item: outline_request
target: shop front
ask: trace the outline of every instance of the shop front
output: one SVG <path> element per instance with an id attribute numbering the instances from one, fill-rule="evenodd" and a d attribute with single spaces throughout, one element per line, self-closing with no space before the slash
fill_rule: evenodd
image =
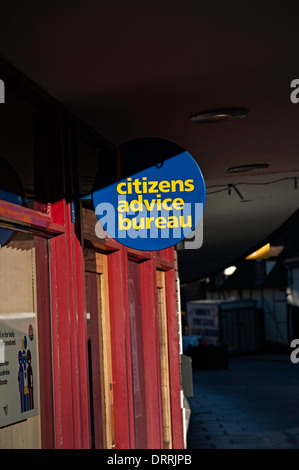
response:
<path id="1" fill-rule="evenodd" d="M 100 237 L 96 229 L 98 220 L 89 197 L 97 174 L 103 187 L 120 179 L 121 169 L 119 151 L 49 97 L 35 85 L 4 64 L 1 70 L 1 78 L 5 84 L 5 103 L 0 104 L 0 391 L 0 448 L 85 449 L 175 449 L 183 447 L 182 399 L 180 364 L 180 331 L 176 284 L 177 278 L 176 255 L 174 247 L 153 251 L 141 251 L 127 247 L 109 237 Z"/>

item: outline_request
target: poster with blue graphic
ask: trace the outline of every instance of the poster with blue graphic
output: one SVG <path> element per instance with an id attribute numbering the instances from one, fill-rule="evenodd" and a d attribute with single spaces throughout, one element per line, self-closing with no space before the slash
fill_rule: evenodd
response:
<path id="1" fill-rule="evenodd" d="M 0 314 L 0 427 L 19 422 L 39 414 L 38 372 L 36 327 L 35 314 L 29 313 Z"/>

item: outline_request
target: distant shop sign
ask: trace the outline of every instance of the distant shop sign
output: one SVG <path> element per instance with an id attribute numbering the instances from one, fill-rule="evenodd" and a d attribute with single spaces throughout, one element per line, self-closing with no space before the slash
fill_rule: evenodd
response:
<path id="1" fill-rule="evenodd" d="M 105 188 L 94 191 L 92 196 L 96 214 L 105 231 L 113 238 L 128 247 L 140 250 L 155 251 L 173 246 L 186 238 L 195 228 L 202 218 L 206 195 L 204 179 L 199 167 L 191 155 L 187 151 L 182 152 L 153 166 L 119 181 Z"/>
<path id="2" fill-rule="evenodd" d="M 199 302 L 197 301 L 193 302 L 191 301 L 187 303 L 187 315 L 188 327 L 189 335 L 197 336 L 201 338 L 202 342 L 205 344 L 214 345 L 218 345 L 219 339 L 219 308 L 217 303 L 213 304 L 214 303 Z"/>

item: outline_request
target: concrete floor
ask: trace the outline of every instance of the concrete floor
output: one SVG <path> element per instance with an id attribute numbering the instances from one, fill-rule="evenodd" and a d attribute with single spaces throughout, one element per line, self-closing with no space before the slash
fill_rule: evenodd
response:
<path id="1" fill-rule="evenodd" d="M 299 364 L 292 364 L 289 354 L 265 354 L 259 355 L 229 358 L 229 370 L 193 371 L 193 378 L 194 396 L 188 399 L 191 411 L 187 442 L 187 449 L 299 449 Z"/>

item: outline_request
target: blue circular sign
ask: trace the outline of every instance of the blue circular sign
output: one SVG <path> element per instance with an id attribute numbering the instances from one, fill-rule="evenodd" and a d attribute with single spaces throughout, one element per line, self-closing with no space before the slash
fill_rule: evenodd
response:
<path id="1" fill-rule="evenodd" d="M 185 239 L 195 228 L 202 217 L 206 198 L 206 190 L 203 176 L 199 167 L 189 152 L 183 151 L 161 162 L 132 175 L 102 189 L 95 189 L 92 195 L 95 212 L 103 229 L 113 238 L 125 246 L 139 250 L 148 251 L 155 251 L 170 247 Z"/>

